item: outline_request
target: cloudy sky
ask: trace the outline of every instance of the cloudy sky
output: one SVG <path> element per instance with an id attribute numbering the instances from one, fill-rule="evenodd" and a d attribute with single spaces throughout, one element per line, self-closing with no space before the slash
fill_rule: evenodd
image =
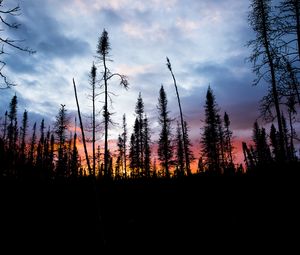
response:
<path id="1" fill-rule="evenodd" d="M 167 92 L 171 117 L 178 118 L 179 113 L 176 96 L 171 76 L 166 66 L 166 55 L 170 59 L 178 83 L 184 115 L 190 125 L 190 134 L 198 157 L 200 135 L 203 124 L 205 96 L 209 83 L 213 90 L 222 115 L 226 111 L 229 115 L 236 144 L 236 152 L 240 150 L 240 140 L 250 140 L 253 122 L 259 117 L 258 108 L 259 102 L 265 91 L 264 86 L 252 87 L 254 76 L 251 71 L 251 65 L 244 60 L 250 55 L 245 43 L 253 36 L 247 22 L 249 0 L 148 0 L 144 1 L 132 0 L 39 0 L 8 0 L 9 4 L 20 4 L 21 15 L 14 18 L 23 25 L 16 31 L 8 30 L 1 32 L 3 36 L 25 40 L 21 43 L 37 51 L 33 56 L 7 49 L 9 54 L 5 56 L 6 65 L 5 72 L 17 86 L 9 90 L 0 90 L 0 113 L 2 117 L 13 94 L 17 94 L 19 101 L 19 111 L 28 110 L 30 119 L 39 121 L 44 117 L 50 126 L 61 104 L 65 104 L 69 113 L 74 113 L 76 109 L 72 84 L 73 76 L 78 86 L 81 107 L 86 116 L 91 113 L 91 104 L 88 98 L 89 90 L 89 71 L 94 60 L 100 73 L 101 67 L 95 58 L 98 39 L 104 29 L 108 31 L 111 47 L 109 67 L 112 72 L 118 72 L 128 76 L 130 87 L 128 91 L 121 89 L 117 80 L 111 80 L 109 84 L 110 90 L 115 94 L 111 111 L 115 112 L 113 117 L 115 122 L 120 122 L 122 115 L 126 113 L 129 131 L 133 124 L 135 103 L 140 91 L 144 100 L 146 113 L 151 121 L 152 137 L 155 142 L 158 132 L 157 118 L 158 114 L 156 106 L 159 90 L 162 84 Z M 121 126 L 115 126 L 111 131 L 110 139 L 116 138 Z M 97 105 L 101 110 L 103 95 L 100 95 Z M 236 158 L 240 159 L 239 153 Z"/>

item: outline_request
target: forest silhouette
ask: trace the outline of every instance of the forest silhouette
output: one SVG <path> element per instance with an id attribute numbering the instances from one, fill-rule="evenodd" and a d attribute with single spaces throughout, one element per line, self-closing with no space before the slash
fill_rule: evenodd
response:
<path id="1" fill-rule="evenodd" d="M 135 105 L 135 120 L 132 133 L 128 133 L 125 113 L 121 125 L 122 131 L 116 139 L 116 151 L 110 148 L 109 137 L 110 127 L 114 124 L 110 107 L 112 80 L 117 80 L 122 89 L 131 89 L 126 75 L 113 72 L 109 66 L 111 48 L 108 32 L 104 29 L 98 39 L 95 61 L 92 65 L 89 76 L 91 92 L 92 112 L 89 126 L 82 120 L 81 103 L 77 97 L 76 77 L 69 83 L 73 87 L 77 110 L 76 118 L 72 120 L 63 101 L 52 125 L 42 120 L 29 128 L 29 113 L 25 110 L 21 119 L 18 118 L 18 95 L 13 96 L 1 121 L 0 140 L 0 194 L 1 250 L 13 252 L 26 251 L 43 253 L 60 251 L 69 254 L 82 250 L 86 254 L 111 254 L 133 252 L 141 254 L 162 252 L 169 253 L 181 250 L 186 254 L 203 254 L 234 252 L 241 254 L 248 252 L 257 253 L 283 247 L 286 253 L 297 244 L 296 235 L 292 234 L 299 226 L 298 192 L 300 163 L 298 154 L 297 119 L 300 102 L 299 92 L 300 30 L 300 0 L 285 0 L 275 6 L 268 0 L 250 0 L 249 23 L 256 37 L 246 44 L 252 50 L 249 58 L 256 76 L 255 85 L 265 80 L 268 87 L 267 95 L 262 95 L 260 114 L 270 125 L 270 130 L 254 121 L 251 142 L 241 144 L 244 157 L 243 164 L 235 162 L 234 135 L 230 125 L 230 112 L 222 113 L 212 88 L 208 85 L 204 107 L 205 115 L 203 125 L 199 131 L 201 154 L 194 156 L 188 123 L 184 118 L 184 107 L 181 103 L 180 93 L 170 59 L 166 57 L 166 67 L 174 84 L 178 105 L 179 119 L 171 119 L 168 107 L 168 97 L 162 84 L 156 95 L 159 130 L 158 139 L 154 142 L 141 91 Z M 7 23 L 4 16 L 19 12 L 19 6 L 5 11 L 0 0 L 0 12 L 2 25 L 17 29 L 18 25 Z M 0 45 L 31 53 L 32 49 L 20 47 L 17 42 L 0 38 Z M 15 85 L 10 82 L 4 71 L 5 62 L 1 61 L 0 76 L 4 88 L 10 88 Z M 99 96 L 103 98 L 102 122 L 95 108 Z M 103 148 L 97 138 L 100 133 L 103 137 Z"/>

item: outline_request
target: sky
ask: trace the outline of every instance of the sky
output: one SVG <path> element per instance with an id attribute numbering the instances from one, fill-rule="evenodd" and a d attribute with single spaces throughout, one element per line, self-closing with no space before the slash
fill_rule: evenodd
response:
<path id="1" fill-rule="evenodd" d="M 114 112 L 113 121 L 120 124 L 110 128 L 109 139 L 116 139 L 121 130 L 121 118 L 125 112 L 129 132 L 131 132 L 135 117 L 134 110 L 139 93 L 141 93 L 152 132 L 152 140 L 155 144 L 159 132 L 157 103 L 160 88 L 162 84 L 167 93 L 168 105 L 171 117 L 179 120 L 179 111 L 173 81 L 166 64 L 166 55 L 170 60 L 178 85 L 184 116 L 190 127 L 190 135 L 197 159 L 199 156 L 201 135 L 203 126 L 205 97 L 209 84 L 213 91 L 222 116 L 226 110 L 229 115 L 235 143 L 236 161 L 241 162 L 241 141 L 250 141 L 254 122 L 259 116 L 259 101 L 265 93 L 266 86 L 252 86 L 255 77 L 251 70 L 251 64 L 246 61 L 251 51 L 246 46 L 247 41 L 254 37 L 247 21 L 250 1 L 230 0 L 149 0 L 145 1 L 125 0 L 42 0 L 28 0 L 24 1 L 8 0 L 9 4 L 20 4 L 21 15 L 12 18 L 21 24 L 18 30 L 6 30 L 1 32 L 1 36 L 22 40 L 21 44 L 31 48 L 37 52 L 32 55 L 7 49 L 5 73 L 18 85 L 8 90 L 0 90 L 0 116 L 3 116 L 13 95 L 18 95 L 20 115 L 25 109 L 29 112 L 29 119 L 40 122 L 43 117 L 48 125 L 53 124 L 61 104 L 65 104 L 69 113 L 75 115 L 77 110 L 73 91 L 72 78 L 76 81 L 81 109 L 85 116 L 89 116 L 91 112 L 89 77 L 91 67 L 94 61 L 101 76 L 102 68 L 96 57 L 96 47 L 103 28 L 108 32 L 111 48 L 108 66 L 111 71 L 123 74 L 128 77 L 129 87 L 127 91 L 121 88 L 117 79 L 109 81 L 113 103 L 109 109 Z M 99 111 L 103 105 L 103 93 L 98 97 L 97 106 Z M 172 131 L 175 131 L 176 123 L 174 122 Z"/>

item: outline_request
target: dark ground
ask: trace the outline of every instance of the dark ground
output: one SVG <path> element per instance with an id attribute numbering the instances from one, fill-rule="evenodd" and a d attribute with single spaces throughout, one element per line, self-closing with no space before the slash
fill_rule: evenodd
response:
<path id="1" fill-rule="evenodd" d="M 94 182 L 89 179 L 84 179 L 73 183 L 64 181 L 55 183 L 29 182 L 0 179 L 1 218 L 0 254 L 9 254 L 71 254 L 178 254 L 271 254 L 275 251 L 279 254 L 299 254 L 300 234 L 299 179 L 285 176 L 259 178 L 251 176 L 219 177 L 196 176 L 192 178 L 165 180 L 132 180 L 113 182 Z"/>

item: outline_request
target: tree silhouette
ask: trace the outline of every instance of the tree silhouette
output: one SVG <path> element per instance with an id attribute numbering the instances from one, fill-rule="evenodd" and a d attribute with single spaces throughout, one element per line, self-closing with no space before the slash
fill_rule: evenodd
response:
<path id="1" fill-rule="evenodd" d="M 43 150 L 44 150 L 44 175 L 46 180 L 50 179 L 51 176 L 52 178 L 53 172 L 53 167 L 54 149 L 54 136 L 52 133 L 51 135 L 50 126 L 46 134 L 46 137 Z"/>
<path id="2" fill-rule="evenodd" d="M 286 157 L 287 161 L 292 161 L 294 151 L 293 153 L 291 149 L 290 141 L 289 137 L 291 136 L 290 133 L 290 132 L 287 125 L 286 119 L 282 113 L 282 120 L 284 136 L 285 149 L 286 153 Z"/>
<path id="3" fill-rule="evenodd" d="M 21 146 L 20 150 L 21 164 L 23 164 L 25 163 L 26 155 L 26 139 L 28 127 L 28 112 L 25 110 L 23 114 L 22 126 L 21 131 Z"/>
<path id="4" fill-rule="evenodd" d="M 7 29 L 17 29 L 21 26 L 18 23 L 9 21 L 9 17 L 13 17 L 18 16 L 22 13 L 20 11 L 21 9 L 19 5 L 17 5 L 13 7 L 6 7 L 5 2 L 7 1 L 3 0 L 0 0 L 0 23 L 2 24 L 0 32 L 4 32 Z M 36 52 L 27 47 L 25 47 L 20 44 L 20 40 L 14 39 L 12 39 L 1 34 L 0 37 L 0 56 L 8 53 L 5 49 L 5 47 L 6 47 L 14 49 L 32 54 L 32 53 Z M 1 81 L 0 88 L 0 89 L 4 88 L 8 88 L 15 85 L 15 84 L 10 81 L 9 80 L 7 76 L 3 71 L 4 67 L 6 66 L 6 62 L 5 61 L 1 59 L 0 62 L 0 77 L 2 78 L 3 84 Z"/>
<path id="5" fill-rule="evenodd" d="M 74 178 L 78 176 L 78 171 L 79 165 L 78 158 L 79 156 L 77 146 L 77 136 L 76 129 L 74 134 L 73 141 L 73 146 L 71 158 L 71 176 Z M 76 121 L 74 122 L 76 123 Z M 76 124 L 75 125 L 76 128 Z"/>
<path id="6" fill-rule="evenodd" d="M 205 122 L 204 129 L 201 140 L 202 146 L 202 151 L 209 171 L 212 172 L 219 173 L 221 169 L 221 148 L 220 129 L 221 123 L 219 114 L 219 110 L 217 106 L 213 92 L 209 85 L 206 96 L 205 109 Z"/>
<path id="7" fill-rule="evenodd" d="M 92 154 L 93 164 L 92 173 L 95 177 L 96 161 L 96 150 L 95 146 L 96 136 L 96 119 L 95 102 L 96 98 L 98 95 L 96 92 L 96 73 L 97 69 L 93 62 L 93 64 L 90 73 L 90 82 L 92 93 L 91 97 L 92 103 Z"/>
<path id="8" fill-rule="evenodd" d="M 253 63 L 253 72 L 258 76 L 254 84 L 258 84 L 263 77 L 270 81 L 271 85 L 270 92 L 271 98 L 271 102 L 274 103 L 279 132 L 280 141 L 279 141 L 281 156 L 281 161 L 283 161 L 285 157 L 285 153 L 284 138 L 281 114 L 279 97 L 278 90 L 278 85 L 276 79 L 276 61 L 278 54 L 276 45 L 274 45 L 275 40 L 274 39 L 275 33 L 274 25 L 272 21 L 270 0 L 252 0 L 250 5 L 251 9 L 249 16 L 249 23 L 256 35 L 256 39 L 249 41 L 248 46 L 252 48 L 252 53 L 249 60 Z M 267 103 L 268 107 L 271 103 Z"/>
<path id="9" fill-rule="evenodd" d="M 12 99 L 10 103 L 8 117 L 8 123 L 9 121 L 7 134 L 8 138 L 8 147 L 9 151 L 16 151 L 16 142 L 18 134 L 17 121 L 17 104 L 18 102 L 16 94 Z"/>
<path id="10" fill-rule="evenodd" d="M 3 139 L 4 144 L 6 144 L 7 128 L 8 122 L 7 124 L 8 118 L 8 112 L 6 111 L 4 116 L 4 120 L 2 132 L 3 132 L 2 137 L 2 141 Z"/>
<path id="11" fill-rule="evenodd" d="M 300 4 L 299 0 L 284 0 L 280 2 L 278 7 L 279 11 L 278 17 L 279 23 L 279 34 L 282 39 L 282 45 L 279 45 L 283 47 L 289 46 L 290 50 L 293 50 L 293 52 L 289 52 L 289 55 L 297 55 L 298 61 L 300 60 Z M 297 47 L 294 47 L 296 43 Z M 292 56 L 293 60 L 295 58 Z"/>
<path id="12" fill-rule="evenodd" d="M 264 127 L 260 128 L 257 122 L 257 120 L 254 124 L 253 131 L 253 139 L 257 164 L 260 167 L 264 166 L 268 166 L 271 162 L 271 155 L 269 146 L 267 142 L 267 137 L 266 132 Z"/>
<path id="13" fill-rule="evenodd" d="M 16 160 L 18 148 L 17 149 L 18 131 L 17 108 L 18 101 L 16 95 L 14 95 L 10 102 L 8 114 L 7 139 L 8 147 L 7 156 L 8 162 L 7 160 L 8 167 L 9 165 L 8 173 L 14 175 L 16 170 Z"/>
<path id="14" fill-rule="evenodd" d="M 117 177 L 119 178 L 121 174 L 120 173 L 120 172 L 124 165 L 123 160 L 124 162 L 124 143 L 123 139 L 121 135 L 118 136 L 117 149 L 118 147 L 118 152 L 116 164 L 115 168 L 116 176 Z"/>
<path id="15" fill-rule="evenodd" d="M 187 160 L 185 164 L 186 164 L 187 174 L 190 173 L 191 176 L 191 164 L 195 159 L 194 154 L 191 148 L 192 146 L 192 144 L 189 137 L 189 129 L 188 125 L 186 121 L 184 121 L 184 134 L 183 139 L 185 146 L 185 154 L 188 156 L 184 159 Z"/>
<path id="16" fill-rule="evenodd" d="M 254 169 L 256 164 L 255 163 L 254 154 L 251 149 L 250 150 L 245 142 L 242 142 L 242 149 L 243 151 L 245 164 L 248 172 L 252 172 Z"/>
<path id="17" fill-rule="evenodd" d="M 65 174 L 67 166 L 67 162 L 65 157 L 66 153 L 66 132 L 68 128 L 69 124 L 69 118 L 66 111 L 65 105 L 61 104 L 61 107 L 56 117 L 55 128 L 55 132 L 57 136 L 58 144 L 58 155 L 57 160 L 56 173 L 58 177 L 62 177 L 66 175 Z"/>
<path id="18" fill-rule="evenodd" d="M 300 86 L 298 78 L 298 70 L 297 66 L 294 66 L 298 63 L 291 63 L 293 62 L 287 54 L 287 56 L 283 55 L 285 53 L 281 53 L 281 55 L 280 60 L 278 64 L 279 72 L 277 79 L 279 85 L 278 92 L 281 97 L 286 98 L 287 98 L 288 101 L 290 97 L 294 97 L 297 98 L 297 101 L 300 106 L 300 91 L 299 93 Z M 266 110 L 268 110 L 269 106 L 267 105 L 265 106 Z M 271 104 L 273 102 L 269 98 L 269 100 Z M 266 104 L 269 103 L 269 102 L 264 103 Z"/>
<path id="19" fill-rule="evenodd" d="M 300 86 L 298 79 L 299 70 L 298 70 L 297 66 L 300 60 L 300 4 L 299 0 L 284 0 L 279 3 L 278 10 L 279 8 L 279 13 L 277 18 L 279 22 L 278 28 L 280 41 L 278 40 L 280 45 L 281 51 L 283 55 L 284 64 L 280 67 L 283 68 L 283 75 L 287 77 L 288 81 L 284 81 L 289 84 L 288 85 L 290 91 L 294 93 L 297 99 L 300 106 L 300 94 L 299 90 Z"/>
<path id="20" fill-rule="evenodd" d="M 124 113 L 123 118 L 123 122 L 122 129 L 123 127 L 122 139 L 123 143 L 124 159 L 123 161 L 124 165 L 124 174 L 126 179 L 127 177 L 127 162 L 126 164 L 127 156 L 127 127 L 126 120 L 126 116 Z"/>
<path id="21" fill-rule="evenodd" d="M 169 112 L 167 108 L 167 97 L 164 89 L 162 84 L 159 94 L 158 103 L 157 109 L 158 107 L 159 113 L 159 123 L 161 127 L 158 144 L 158 155 L 160 162 L 160 163 L 163 168 L 166 178 L 170 177 L 170 168 L 173 163 L 172 159 L 173 157 L 173 147 L 171 143 L 171 120 L 169 117 Z"/>
<path id="22" fill-rule="evenodd" d="M 226 155 L 225 156 L 225 163 L 227 166 L 228 168 L 228 164 L 231 166 L 233 166 L 233 157 L 232 152 L 233 148 L 232 141 L 232 132 L 230 129 L 230 120 L 228 115 L 225 111 L 224 116 L 224 141 L 224 151 Z"/>
<path id="23" fill-rule="evenodd" d="M 297 114 L 296 107 L 296 101 L 294 96 L 290 96 L 286 104 L 288 108 L 288 110 L 287 108 L 289 120 L 290 134 L 290 152 L 289 152 L 292 161 L 295 160 L 295 151 L 294 140 L 297 136 L 297 134 L 295 131 L 293 123 L 294 123 L 295 119 L 295 115 Z"/>
<path id="24" fill-rule="evenodd" d="M 176 131 L 175 144 L 176 150 L 175 155 L 176 153 L 176 160 L 175 158 L 177 174 L 179 176 L 183 176 L 185 175 L 185 169 L 189 169 L 190 170 L 186 170 L 187 174 L 190 171 L 191 173 L 191 169 L 190 166 L 191 162 L 195 160 L 191 147 L 192 146 L 188 135 L 188 130 L 187 123 L 188 122 L 184 121 L 184 132 L 185 136 L 183 138 L 181 131 L 181 127 L 178 121 L 177 123 L 177 127 Z M 187 158 L 185 158 L 184 148 L 183 143 L 183 141 L 185 141 Z"/>
<path id="25" fill-rule="evenodd" d="M 175 157 L 176 167 L 176 175 L 179 176 L 183 176 L 184 174 L 184 156 L 183 139 L 181 129 L 179 122 L 177 122 L 176 137 L 175 136 L 176 147 Z"/>
<path id="26" fill-rule="evenodd" d="M 183 115 L 181 105 L 179 94 L 176 81 L 169 58 L 167 56 L 167 66 L 171 73 L 173 80 L 176 92 L 177 98 L 180 114 L 181 130 L 183 138 L 184 137 L 186 137 L 184 125 Z M 191 171 L 189 166 L 188 165 L 189 160 L 188 151 L 188 147 L 184 138 L 183 140 L 183 144 L 185 160 L 185 166 L 187 174 L 187 175 L 191 175 Z"/>
<path id="27" fill-rule="evenodd" d="M 279 135 L 274 125 L 272 123 L 270 130 L 270 142 L 271 142 L 273 158 L 274 158 L 275 162 L 279 162 L 280 160 L 280 154 L 279 139 Z"/>
<path id="28" fill-rule="evenodd" d="M 90 175 L 92 175 L 92 170 L 90 164 L 88 153 L 86 145 L 86 141 L 85 136 L 84 129 L 81 116 L 80 108 L 78 99 L 77 94 L 76 86 L 74 78 L 73 79 L 73 83 L 74 91 L 76 102 L 78 114 L 80 126 L 81 131 L 82 135 L 83 144 L 84 148 L 85 156 L 88 168 L 89 174 Z"/>
<path id="29" fill-rule="evenodd" d="M 144 153 L 144 163 L 145 175 L 148 179 L 150 177 L 151 161 L 151 149 L 150 145 L 151 141 L 151 137 L 150 133 L 148 119 L 146 115 L 145 118 L 143 120 L 143 137 L 144 143 L 143 141 Z"/>
<path id="30" fill-rule="evenodd" d="M 131 136 L 130 145 L 129 159 L 130 161 L 131 174 L 135 177 L 139 177 L 141 175 L 140 170 L 141 172 L 140 165 L 141 167 L 140 158 L 140 154 L 141 156 L 140 149 L 140 145 L 139 138 L 140 140 L 139 131 L 140 126 L 138 118 L 136 118 L 135 121 L 133 129 L 133 132 Z"/>
<path id="31" fill-rule="evenodd" d="M 98 145 L 97 150 L 97 166 L 98 174 L 98 178 L 101 178 L 103 173 L 102 169 L 103 170 L 101 166 L 103 166 L 103 164 L 101 162 L 101 156 L 100 145 Z"/>
<path id="32" fill-rule="evenodd" d="M 197 169 L 197 173 L 200 174 L 204 173 L 204 169 L 205 165 L 203 161 L 203 158 L 201 157 L 199 157 L 198 162 Z"/>
<path id="33" fill-rule="evenodd" d="M 120 85 L 126 89 L 128 88 L 128 82 L 125 76 L 118 73 L 111 73 L 107 66 L 107 62 L 109 57 L 110 46 L 108 34 L 106 30 L 104 29 L 100 37 L 99 38 L 97 48 L 97 54 L 98 59 L 102 62 L 103 66 L 103 78 L 102 76 L 104 83 L 104 104 L 103 108 L 104 124 L 104 160 L 104 176 L 106 177 L 110 177 L 108 173 L 109 160 L 108 149 L 108 126 L 111 121 L 111 114 L 108 110 L 108 99 L 109 95 L 108 86 L 108 81 L 115 76 L 118 76 L 120 79 Z"/>
<path id="34" fill-rule="evenodd" d="M 54 158 L 54 153 L 55 139 L 54 134 L 51 134 L 50 141 L 50 145 L 49 160 L 49 175 L 51 178 L 54 174 L 54 162 L 53 164 Z"/>
<path id="35" fill-rule="evenodd" d="M 35 161 L 34 163 L 35 155 L 36 139 L 36 122 L 35 122 L 32 129 L 32 135 L 30 144 L 29 155 L 29 166 L 33 168 Z"/>
<path id="36" fill-rule="evenodd" d="M 129 164 L 131 171 L 131 177 L 135 177 L 135 170 L 137 167 L 137 160 L 136 145 L 135 137 L 134 133 L 132 133 L 130 139 L 129 157 Z"/>
<path id="37" fill-rule="evenodd" d="M 139 153 L 138 157 L 139 157 L 138 163 L 139 165 L 137 166 L 140 172 L 141 171 L 143 174 L 144 170 L 144 123 L 143 119 L 144 111 L 144 105 L 143 100 L 141 96 L 141 93 L 139 93 L 139 94 L 136 105 L 135 110 L 136 115 L 138 122 L 137 121 L 138 124 L 135 130 L 136 141 L 137 143 Z"/>

